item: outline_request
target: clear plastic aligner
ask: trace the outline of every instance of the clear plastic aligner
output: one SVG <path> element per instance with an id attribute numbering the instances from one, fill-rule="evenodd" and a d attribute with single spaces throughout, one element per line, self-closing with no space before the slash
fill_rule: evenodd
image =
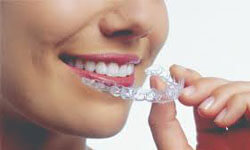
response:
<path id="1" fill-rule="evenodd" d="M 167 88 L 163 91 L 157 90 L 153 88 L 149 89 L 140 87 L 126 87 L 114 84 L 113 86 L 108 86 L 103 83 L 102 82 L 86 78 L 82 78 L 82 82 L 87 85 L 96 89 L 100 91 L 107 92 L 111 94 L 116 97 L 120 97 L 125 100 L 144 101 L 146 101 L 154 103 L 164 103 L 172 101 L 178 99 L 180 93 L 184 86 L 184 80 L 181 80 L 177 82 L 167 73 L 163 67 L 159 66 L 152 66 L 145 70 L 146 75 L 149 76 L 155 75 L 160 77 L 167 84 Z"/>

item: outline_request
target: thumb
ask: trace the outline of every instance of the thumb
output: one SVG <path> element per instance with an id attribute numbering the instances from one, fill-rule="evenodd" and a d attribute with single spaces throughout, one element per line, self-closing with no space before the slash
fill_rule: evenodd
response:
<path id="1" fill-rule="evenodd" d="M 152 104 L 151 111 L 149 117 L 149 123 L 153 137 L 154 140 L 156 144 L 158 150 L 192 150 L 192 149 L 188 144 L 188 142 L 180 125 L 178 120 L 176 118 L 176 112 L 175 103 L 173 102 L 168 102 L 170 103 L 162 104 L 158 104 L 156 103 Z M 166 85 L 159 77 L 153 76 L 150 79 L 150 83 L 151 87 L 159 90 L 163 90 L 166 86 Z"/>

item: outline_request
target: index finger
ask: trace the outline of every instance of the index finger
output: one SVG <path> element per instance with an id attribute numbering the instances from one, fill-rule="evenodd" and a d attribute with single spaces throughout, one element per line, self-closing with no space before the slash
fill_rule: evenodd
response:
<path id="1" fill-rule="evenodd" d="M 196 82 L 196 80 L 201 78 L 201 75 L 197 72 L 193 70 L 186 68 L 183 67 L 179 65 L 172 65 L 170 68 L 170 72 L 173 77 L 177 80 L 182 80 L 183 78 L 185 82 L 185 86 L 187 86 L 192 85 L 195 80 Z"/>

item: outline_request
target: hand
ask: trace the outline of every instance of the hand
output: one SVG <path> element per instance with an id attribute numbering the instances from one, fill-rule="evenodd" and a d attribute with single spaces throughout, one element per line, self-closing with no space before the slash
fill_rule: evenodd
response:
<path id="1" fill-rule="evenodd" d="M 198 72 L 175 65 L 170 68 L 171 75 L 178 79 L 185 79 L 185 88 L 181 94 L 179 98 L 180 102 L 186 105 L 190 106 L 194 106 L 194 112 L 197 129 L 198 136 L 197 140 L 198 144 L 197 149 L 204 150 L 250 150 L 250 125 L 249 121 L 250 115 L 250 82 L 236 81 L 229 81 L 224 79 L 208 77 L 202 77 Z M 228 126 L 229 131 L 225 130 Z"/>
<path id="2" fill-rule="evenodd" d="M 203 77 L 197 72 L 190 69 L 186 69 L 179 66 L 175 65 L 170 68 L 171 75 L 178 79 L 185 79 L 185 88 L 178 99 L 185 105 L 193 106 L 197 130 L 197 150 L 250 150 L 250 125 L 249 121 L 250 103 L 250 82 L 243 82 L 229 81 L 224 79 Z M 149 118 L 149 121 L 154 139 L 159 150 L 187 150 L 191 149 L 176 118 L 175 119 L 176 113 L 174 103 L 170 103 L 166 104 L 153 104 Z M 160 89 L 165 87 L 164 83 L 159 81 L 161 80 L 156 77 L 151 77 L 151 86 Z M 229 131 L 225 130 L 228 126 Z"/>

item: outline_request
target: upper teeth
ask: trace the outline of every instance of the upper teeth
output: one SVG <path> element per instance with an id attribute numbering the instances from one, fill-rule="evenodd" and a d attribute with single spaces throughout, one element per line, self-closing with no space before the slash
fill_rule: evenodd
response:
<path id="1" fill-rule="evenodd" d="M 103 74 L 114 77 L 124 77 L 133 74 L 134 70 L 134 64 L 125 64 L 120 66 L 116 63 L 112 62 L 108 64 L 103 63 L 105 62 L 101 62 L 101 61 L 96 63 L 92 61 L 86 61 L 86 63 L 85 63 L 81 60 L 76 60 L 75 63 L 74 67 L 81 69 L 84 69 L 88 71 L 94 72 L 94 71 L 99 74 Z"/>
<path id="2" fill-rule="evenodd" d="M 75 66 L 76 68 L 80 68 L 83 69 L 84 67 L 83 62 L 82 61 L 78 59 L 77 61 L 76 59 Z"/>
<path id="3" fill-rule="evenodd" d="M 85 70 L 91 71 L 95 71 L 96 66 L 95 62 L 89 61 L 87 61 L 86 64 L 85 68 L 87 69 Z"/>

